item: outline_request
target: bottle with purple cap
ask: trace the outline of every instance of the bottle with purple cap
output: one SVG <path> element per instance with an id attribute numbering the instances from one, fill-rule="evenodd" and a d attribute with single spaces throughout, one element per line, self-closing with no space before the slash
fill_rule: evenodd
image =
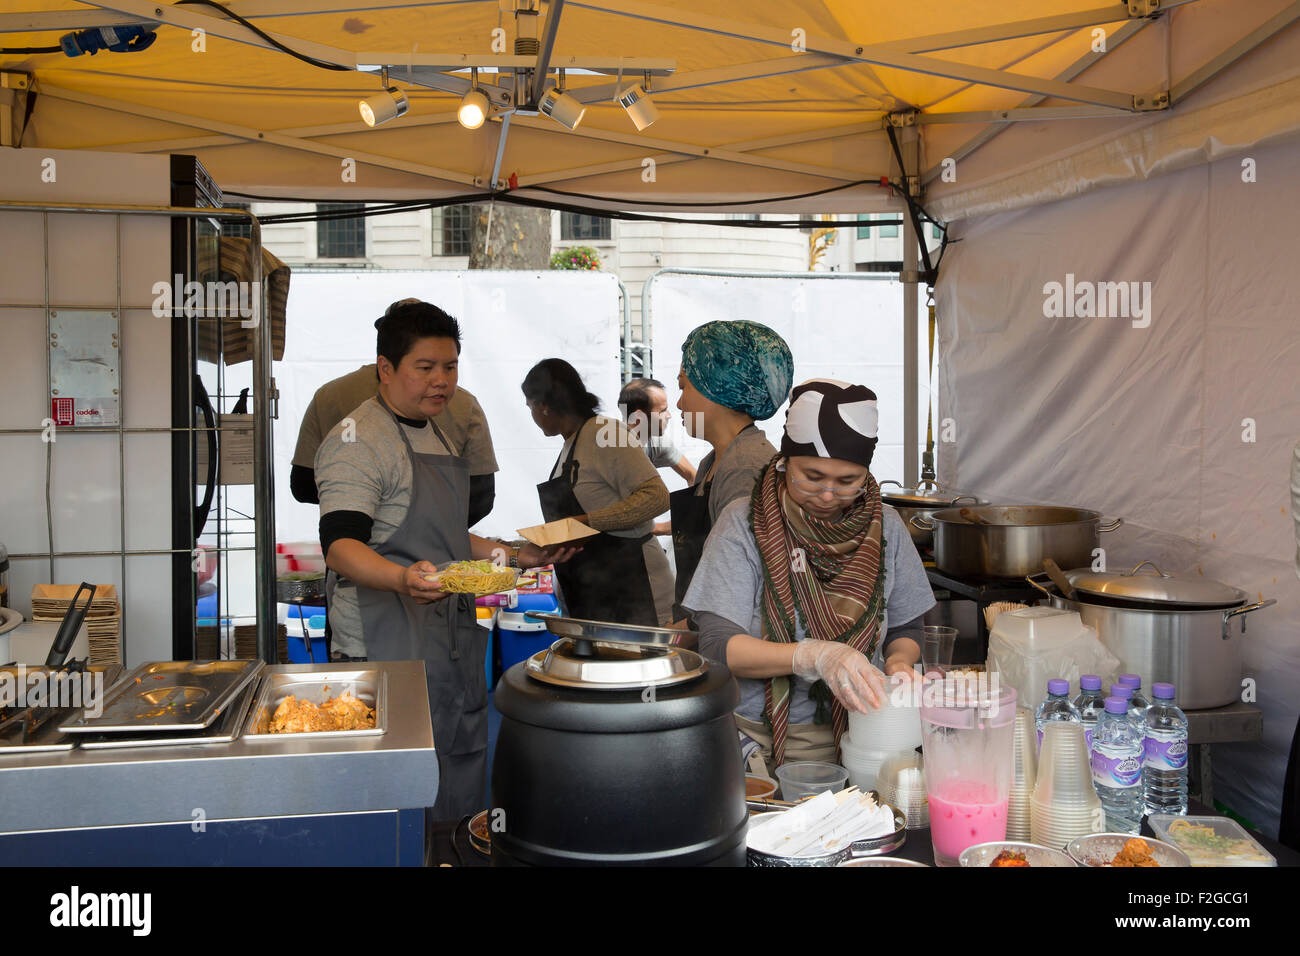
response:
<path id="1" fill-rule="evenodd" d="M 1143 771 L 1144 808 L 1147 813 L 1165 813 L 1185 815 L 1188 809 L 1187 787 L 1188 777 L 1188 723 L 1185 714 L 1176 704 L 1174 684 L 1157 682 L 1152 687 L 1154 701 L 1146 713 Z"/>
<path id="2" fill-rule="evenodd" d="M 1116 683 L 1111 685 L 1109 696 L 1124 700 L 1128 708 L 1127 715 L 1137 731 L 1141 736 L 1145 737 L 1145 710 L 1143 716 L 1139 718 L 1134 715 L 1134 709 L 1130 703 L 1134 694 L 1133 686 Z"/>
<path id="3" fill-rule="evenodd" d="M 1085 731 L 1085 738 L 1090 751 L 1092 744 L 1092 736 L 1099 716 L 1104 710 L 1104 702 L 1105 696 L 1102 691 L 1102 681 L 1099 675 L 1086 674 L 1080 677 L 1080 693 L 1073 702 L 1080 715 L 1081 721 Z"/>
<path id="4" fill-rule="evenodd" d="M 1138 834 L 1143 813 L 1143 798 L 1142 776 L 1144 753 L 1144 737 L 1128 717 L 1128 701 L 1120 697 L 1106 698 L 1105 707 L 1094 732 L 1091 764 L 1093 783 L 1105 813 L 1107 829 L 1113 832 Z"/>
<path id="5" fill-rule="evenodd" d="M 1140 675 L 1134 674 L 1124 674 L 1119 676 L 1118 683 L 1124 686 L 1131 687 L 1133 691 L 1129 706 L 1130 717 L 1140 724 L 1145 727 L 1145 721 L 1146 711 L 1151 703 L 1141 692 L 1142 682 Z"/>
<path id="6" fill-rule="evenodd" d="M 1045 722 L 1053 721 L 1068 721 L 1081 724 L 1081 715 L 1069 698 L 1070 683 L 1062 678 L 1048 680 L 1048 695 L 1039 705 L 1035 713 L 1039 749 L 1041 748 Z"/>

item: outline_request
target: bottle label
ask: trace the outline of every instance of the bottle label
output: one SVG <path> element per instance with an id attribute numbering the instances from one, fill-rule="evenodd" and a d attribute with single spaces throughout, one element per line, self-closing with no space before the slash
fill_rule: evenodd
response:
<path id="1" fill-rule="evenodd" d="M 1091 754 L 1093 747 L 1093 728 L 1088 726 L 1085 730 L 1085 738 L 1088 750 Z"/>
<path id="2" fill-rule="evenodd" d="M 1140 786 L 1142 762 L 1137 756 L 1109 757 L 1100 752 L 1094 751 L 1091 756 L 1092 777 L 1096 785 L 1111 788 L 1130 788 Z"/>
<path id="3" fill-rule="evenodd" d="M 1148 736 L 1145 741 L 1144 752 L 1144 765 L 1157 770 L 1176 769 L 1183 769 L 1187 764 L 1188 745 L 1186 739 L 1177 739 L 1169 741 L 1161 741 Z"/>

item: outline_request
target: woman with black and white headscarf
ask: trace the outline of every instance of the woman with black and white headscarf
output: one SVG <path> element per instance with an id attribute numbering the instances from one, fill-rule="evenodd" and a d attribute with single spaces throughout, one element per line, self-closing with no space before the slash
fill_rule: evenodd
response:
<path id="1" fill-rule="evenodd" d="M 886 681 L 910 680 L 920 657 L 920 618 L 935 602 L 919 556 L 899 515 L 884 504 L 870 466 L 877 439 L 876 395 L 864 386 L 814 378 L 794 388 L 779 456 L 764 470 L 750 499 L 732 502 L 717 519 L 684 602 L 699 626 L 701 654 L 726 663 L 741 683 L 742 701 L 736 714 L 738 729 L 760 747 L 769 773 L 786 760 L 837 760 L 848 711 L 865 712 L 886 703 Z"/>

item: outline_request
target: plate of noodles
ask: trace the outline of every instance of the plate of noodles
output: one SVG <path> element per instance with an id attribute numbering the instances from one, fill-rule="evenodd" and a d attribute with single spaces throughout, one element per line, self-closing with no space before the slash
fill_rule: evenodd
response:
<path id="1" fill-rule="evenodd" d="M 471 560 L 448 563 L 435 574 L 425 576 L 427 580 L 435 581 L 443 592 L 469 594 L 480 596 L 506 591 L 515 587 L 521 571 L 516 568 L 498 566 L 489 560 Z"/>

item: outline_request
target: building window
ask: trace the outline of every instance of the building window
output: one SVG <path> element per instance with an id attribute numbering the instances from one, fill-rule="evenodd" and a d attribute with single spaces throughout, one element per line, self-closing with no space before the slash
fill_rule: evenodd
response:
<path id="1" fill-rule="evenodd" d="M 566 212 L 561 213 L 561 240 L 608 240 L 612 239 L 611 220 L 607 218 Z"/>
<path id="2" fill-rule="evenodd" d="M 365 219 L 359 217 L 317 221 L 317 254 L 319 258 L 340 259 L 350 259 L 365 258 L 366 252 Z M 317 213 L 364 210 L 364 204 L 348 203 L 321 203 L 316 205 Z"/>
<path id="3" fill-rule="evenodd" d="M 222 237 L 239 237 L 251 239 L 251 227 L 247 220 L 239 219 L 222 219 Z M 244 203 L 225 202 L 221 208 L 228 210 L 250 210 L 250 204 Z"/>
<path id="4" fill-rule="evenodd" d="M 897 238 L 900 234 L 900 226 L 895 224 L 877 226 L 879 238 Z M 897 218 L 892 214 L 884 216 L 876 215 L 858 215 L 858 222 L 868 222 L 888 218 Z M 865 226 L 859 225 L 857 229 L 857 239 L 863 239 L 870 238 L 872 226 Z"/>
<path id="5" fill-rule="evenodd" d="M 468 256 L 470 251 L 473 208 L 469 203 L 443 207 L 434 211 L 434 256 Z"/>
<path id="6" fill-rule="evenodd" d="M 932 238 L 937 240 L 942 238 L 942 231 L 939 225 L 931 224 L 931 230 Z"/>

